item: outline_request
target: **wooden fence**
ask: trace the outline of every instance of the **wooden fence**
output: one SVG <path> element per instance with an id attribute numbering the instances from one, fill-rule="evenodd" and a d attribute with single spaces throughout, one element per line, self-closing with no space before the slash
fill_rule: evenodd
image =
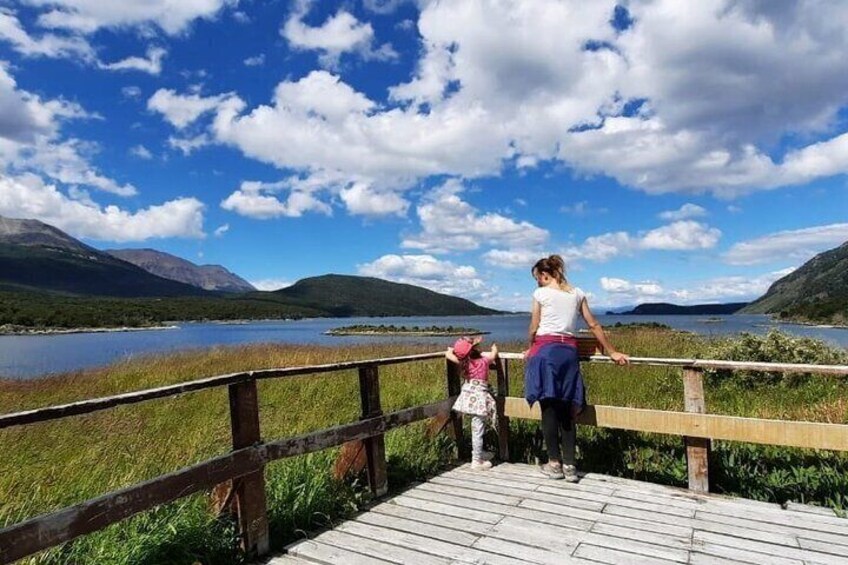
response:
<path id="1" fill-rule="evenodd" d="M 380 401 L 379 366 L 443 358 L 443 352 L 390 358 L 235 373 L 173 385 L 0 416 L 0 429 L 92 413 L 100 410 L 224 386 L 228 387 L 232 437 L 232 452 L 153 479 L 0 530 L 0 564 L 6 564 L 102 528 L 159 505 L 221 485 L 227 485 L 237 515 L 243 550 L 254 555 L 265 555 L 269 550 L 264 468 L 269 462 L 338 446 L 350 441 L 362 441 L 365 448 L 369 486 L 375 497 L 387 493 L 387 481 L 384 434 L 391 429 L 436 416 L 448 417 L 460 458 L 468 457 L 468 445 L 463 439 L 462 418 L 449 410 L 460 388 L 461 378 L 454 364 L 446 363 L 446 400 L 383 414 Z M 848 451 L 848 425 L 741 418 L 706 414 L 702 373 L 705 368 L 759 370 L 847 375 L 848 367 L 672 359 L 632 358 L 632 364 L 678 367 L 683 368 L 685 412 L 675 412 L 592 405 L 578 418 L 580 424 L 683 436 L 687 450 L 690 490 L 708 492 L 710 439 L 718 439 L 811 448 Z M 346 371 L 358 370 L 362 411 L 359 421 L 290 438 L 266 441 L 261 438 L 257 384 L 259 380 Z M 509 418 L 540 419 L 538 406 L 530 409 L 522 398 L 508 397 L 510 360 L 522 359 L 519 354 L 503 353 L 496 366 L 500 458 L 509 460 Z M 580 359 L 595 363 L 610 363 L 610 358 L 597 354 L 597 341 L 589 338 L 579 338 Z"/>

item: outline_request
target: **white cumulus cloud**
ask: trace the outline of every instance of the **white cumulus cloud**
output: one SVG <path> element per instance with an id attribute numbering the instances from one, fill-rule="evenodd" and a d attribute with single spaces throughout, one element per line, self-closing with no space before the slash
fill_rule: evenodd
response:
<path id="1" fill-rule="evenodd" d="M 21 218 L 34 218 L 55 226 L 75 236 L 105 241 L 121 242 L 140 241 L 156 238 L 178 237 L 203 238 L 203 204 L 195 198 L 179 198 L 133 212 L 113 205 L 103 207 L 93 203 L 86 193 L 77 191 L 70 195 L 63 194 L 56 185 L 44 183 L 41 178 L 33 174 L 26 174 L 16 177 L 0 174 L 0 215 Z"/>
<path id="2" fill-rule="evenodd" d="M 815 254 L 840 245 L 848 241 L 848 222 L 831 224 L 777 232 L 753 239 L 735 243 L 723 256 L 725 262 L 735 265 L 748 265 L 788 260 L 797 261 L 805 261 L 811 258 Z"/>

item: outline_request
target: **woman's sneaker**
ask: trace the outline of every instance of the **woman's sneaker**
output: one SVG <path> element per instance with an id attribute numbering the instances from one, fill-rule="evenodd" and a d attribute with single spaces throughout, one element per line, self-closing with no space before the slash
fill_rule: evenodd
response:
<path id="1" fill-rule="evenodd" d="M 562 470 L 564 477 L 565 481 L 572 483 L 575 483 L 579 481 L 579 477 L 577 473 L 576 467 L 573 465 L 563 465 Z"/>
<path id="2" fill-rule="evenodd" d="M 556 480 L 563 479 L 564 475 L 562 469 L 560 465 L 553 465 L 549 463 L 540 466 L 540 470 L 547 478 Z"/>
<path id="3" fill-rule="evenodd" d="M 488 470 L 492 468 L 492 463 L 487 460 L 482 460 L 480 461 L 472 461 L 470 466 L 472 471 L 483 471 Z"/>
<path id="4" fill-rule="evenodd" d="M 495 454 L 493 452 L 487 451 L 483 451 L 480 457 L 481 462 L 482 461 L 490 461 L 494 458 Z"/>

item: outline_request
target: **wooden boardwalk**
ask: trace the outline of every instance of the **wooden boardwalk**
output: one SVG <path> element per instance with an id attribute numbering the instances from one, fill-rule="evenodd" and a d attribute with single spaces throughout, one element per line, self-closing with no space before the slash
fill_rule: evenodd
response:
<path id="1" fill-rule="evenodd" d="M 731 563 L 789 565 L 848 564 L 848 521 L 823 508 L 790 504 L 786 509 L 774 504 L 690 492 L 685 490 L 601 475 L 586 474 L 577 485 L 545 478 L 532 465 L 502 464 L 487 472 L 473 472 L 466 466 L 453 469 L 374 506 L 349 521 L 288 547 L 288 554 L 270 559 L 269 565 L 320 563 L 365 565 L 403 562 L 415 565 L 473 563 L 493 565 L 595 563 L 650 565 L 676 563 L 722 565 Z"/>

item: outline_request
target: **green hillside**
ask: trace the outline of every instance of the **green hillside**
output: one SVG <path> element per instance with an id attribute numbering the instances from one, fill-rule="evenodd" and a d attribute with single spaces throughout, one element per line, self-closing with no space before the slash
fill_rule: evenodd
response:
<path id="1" fill-rule="evenodd" d="M 438 293 L 416 286 L 391 282 L 374 278 L 329 274 L 322 276 L 304 279 L 289 287 L 272 293 L 287 303 L 326 311 L 329 315 L 337 317 L 364 316 L 410 316 L 485 315 L 498 313 L 497 311 L 479 306 L 465 299 Z"/>
<path id="2" fill-rule="evenodd" d="M 805 322 L 848 325 L 848 241 L 839 247 L 822 253 L 814 257 L 798 269 L 772 284 L 766 294 L 743 309 L 740 313 L 762 313 L 778 315 L 782 318 Z"/>

